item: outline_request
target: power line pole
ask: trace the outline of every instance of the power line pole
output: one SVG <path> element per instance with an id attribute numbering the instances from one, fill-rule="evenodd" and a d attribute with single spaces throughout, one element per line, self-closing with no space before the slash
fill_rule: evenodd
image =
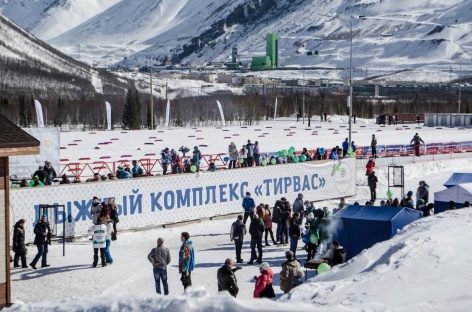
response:
<path id="1" fill-rule="evenodd" d="M 459 77 L 459 89 L 458 106 L 458 112 L 460 115 L 461 111 L 461 68 L 460 66 Z"/>
<path id="2" fill-rule="evenodd" d="M 153 130 L 153 124 L 154 120 L 153 111 L 153 92 L 152 75 L 152 65 L 150 68 L 150 104 L 150 129 Z"/>

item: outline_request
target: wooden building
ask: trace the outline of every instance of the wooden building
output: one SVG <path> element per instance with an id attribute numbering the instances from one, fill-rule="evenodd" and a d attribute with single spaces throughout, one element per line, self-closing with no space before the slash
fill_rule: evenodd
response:
<path id="1" fill-rule="evenodd" d="M 11 228 L 9 210 L 9 190 L 10 186 L 9 175 L 9 156 L 31 155 L 40 153 L 40 142 L 10 121 L 5 116 L 0 115 L 0 308 L 11 305 L 10 257 L 10 246 L 11 242 L 10 233 Z"/>

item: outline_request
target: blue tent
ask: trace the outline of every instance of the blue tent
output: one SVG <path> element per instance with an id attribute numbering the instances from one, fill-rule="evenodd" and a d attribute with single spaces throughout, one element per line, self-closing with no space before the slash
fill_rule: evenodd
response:
<path id="1" fill-rule="evenodd" d="M 339 225 L 336 229 L 333 236 L 346 249 L 347 259 L 354 257 L 363 250 L 371 247 L 375 244 L 389 239 L 397 233 L 397 230 L 422 217 L 422 213 L 413 209 L 398 207 L 359 206 L 358 206 L 348 206 L 335 215 L 332 219 L 339 220 Z"/>
<path id="2" fill-rule="evenodd" d="M 468 183 L 472 182 L 472 173 L 453 173 L 449 179 L 443 184 L 446 188 L 449 188 L 459 184 Z"/>
<path id="3" fill-rule="evenodd" d="M 443 212 L 447 210 L 449 206 L 449 201 L 455 201 L 455 208 L 463 208 L 465 200 L 466 201 L 472 202 L 472 183 L 463 183 L 446 189 L 438 192 L 434 193 L 434 212 L 435 214 Z"/>

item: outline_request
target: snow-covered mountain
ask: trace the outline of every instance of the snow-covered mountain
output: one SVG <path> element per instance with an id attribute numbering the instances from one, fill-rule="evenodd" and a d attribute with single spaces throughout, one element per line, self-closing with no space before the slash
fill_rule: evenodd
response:
<path id="1" fill-rule="evenodd" d="M 0 11 L 22 27 L 70 56 L 103 66 L 117 63 L 142 65 L 158 63 L 163 59 L 173 57 L 182 61 L 229 61 L 232 47 L 237 44 L 240 58 L 249 63 L 251 56 L 265 54 L 265 33 L 278 32 L 280 37 L 280 62 L 282 66 L 349 67 L 349 53 L 350 23 L 353 31 L 353 68 L 368 68 L 370 72 L 387 67 L 393 71 L 404 68 L 432 66 L 446 69 L 451 66 L 462 65 L 466 70 L 472 56 L 472 5 L 469 0 L 399 0 L 393 1 L 373 0 L 157 0 L 4 0 L 0 5 Z M 318 55 L 308 56 L 306 51 L 319 51 Z M 350 18 L 364 15 L 367 19 Z"/>
<path id="2" fill-rule="evenodd" d="M 5 16 L 0 15 L 0 89 L 5 90 L 11 90 L 30 91 L 37 90 L 60 93 L 66 88 L 66 83 L 69 90 L 80 90 L 84 92 L 102 92 L 111 88 L 125 90 L 129 82 L 125 79 L 118 78 L 103 70 L 97 70 L 62 53 L 19 27 Z"/>

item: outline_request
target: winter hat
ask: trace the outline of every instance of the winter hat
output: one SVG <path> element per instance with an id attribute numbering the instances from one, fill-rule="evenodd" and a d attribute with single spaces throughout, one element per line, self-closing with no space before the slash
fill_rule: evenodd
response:
<path id="1" fill-rule="evenodd" d="M 238 215 L 237 219 L 239 220 L 243 220 L 243 216 L 242 215 Z"/>
<path id="2" fill-rule="evenodd" d="M 25 219 L 20 219 L 19 222 L 20 224 L 25 223 Z"/>
<path id="3" fill-rule="evenodd" d="M 67 179 L 67 175 L 65 174 L 63 174 L 62 177 L 63 179 Z"/>
<path id="4" fill-rule="evenodd" d="M 314 214 L 311 212 L 310 212 L 307 217 L 307 219 L 312 220 L 314 219 Z"/>
<path id="5" fill-rule="evenodd" d="M 121 165 L 119 165 L 118 168 L 119 170 L 123 170 L 125 168 Z"/>
<path id="6" fill-rule="evenodd" d="M 47 215 L 46 214 L 42 214 L 42 218 L 47 218 Z"/>
<path id="7" fill-rule="evenodd" d="M 248 195 L 252 195 L 251 194 L 250 192 L 246 192 L 246 196 Z"/>
<path id="8" fill-rule="evenodd" d="M 413 192 L 412 191 L 408 191 L 407 195 L 413 195 Z"/>
<path id="9" fill-rule="evenodd" d="M 285 255 L 287 259 L 292 259 L 294 255 L 292 251 L 286 251 Z"/>
<path id="10" fill-rule="evenodd" d="M 260 269 L 265 270 L 269 269 L 270 266 L 269 265 L 267 262 L 263 262 L 262 264 L 261 262 Z"/>

